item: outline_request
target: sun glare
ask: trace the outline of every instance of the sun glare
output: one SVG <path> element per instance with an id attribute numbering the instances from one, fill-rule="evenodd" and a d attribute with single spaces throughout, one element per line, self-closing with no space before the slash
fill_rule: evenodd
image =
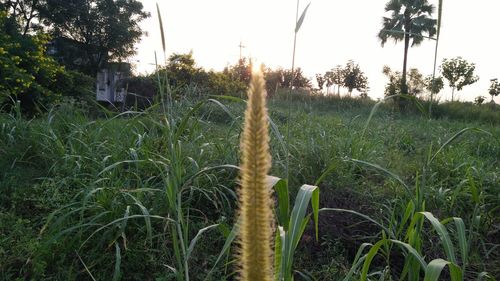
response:
<path id="1" fill-rule="evenodd" d="M 258 74 L 262 72 L 262 64 L 254 60 L 252 63 L 252 74 Z"/>

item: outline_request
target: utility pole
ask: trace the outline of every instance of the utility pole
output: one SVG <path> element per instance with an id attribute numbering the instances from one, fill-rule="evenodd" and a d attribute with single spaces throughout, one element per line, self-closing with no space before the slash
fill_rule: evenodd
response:
<path id="1" fill-rule="evenodd" d="M 238 46 L 240 50 L 239 56 L 239 60 L 241 63 L 242 57 L 242 49 L 247 47 L 243 45 L 241 41 L 240 40 L 240 44 Z"/>

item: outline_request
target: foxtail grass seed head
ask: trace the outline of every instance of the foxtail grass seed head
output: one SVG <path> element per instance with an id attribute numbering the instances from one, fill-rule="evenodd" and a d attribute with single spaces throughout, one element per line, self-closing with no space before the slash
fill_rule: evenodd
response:
<path id="1" fill-rule="evenodd" d="M 241 186 L 239 192 L 239 205 L 240 224 L 239 241 L 239 266 L 240 274 L 239 281 L 273 281 L 272 255 L 273 219 L 272 210 L 271 189 L 266 182 L 266 177 L 271 166 L 271 158 L 269 150 L 268 119 L 266 104 L 266 97 L 265 84 L 261 70 L 254 67 L 248 93 L 248 101 L 245 115 L 244 128 L 240 144 L 241 156 Z"/>

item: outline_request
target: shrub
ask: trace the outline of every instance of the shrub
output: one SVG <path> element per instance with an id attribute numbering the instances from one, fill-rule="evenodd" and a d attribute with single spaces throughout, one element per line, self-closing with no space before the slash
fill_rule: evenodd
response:
<path id="1" fill-rule="evenodd" d="M 88 94 L 91 89 L 92 79 L 89 77 L 77 72 L 68 72 L 53 59 L 46 54 L 46 44 L 49 38 L 45 35 L 21 35 L 15 22 L 12 18 L 7 17 L 6 13 L 0 11 L 0 105 L 8 109 L 14 100 L 20 101 L 24 112 L 31 115 L 38 111 L 42 111 L 60 100 L 61 96 L 77 96 L 81 97 Z"/>

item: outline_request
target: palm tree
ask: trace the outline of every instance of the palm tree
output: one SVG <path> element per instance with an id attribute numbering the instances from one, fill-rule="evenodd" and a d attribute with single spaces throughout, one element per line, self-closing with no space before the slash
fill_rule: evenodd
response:
<path id="1" fill-rule="evenodd" d="M 407 64 L 407 57 L 411 39 L 411 46 L 418 46 L 425 38 L 429 38 L 436 34 L 436 26 L 437 20 L 430 18 L 435 9 L 433 5 L 429 4 L 427 0 L 391 0 L 386 4 L 385 11 L 391 13 L 391 17 L 383 17 L 383 26 L 378 36 L 381 41 L 382 47 L 386 43 L 388 39 L 392 39 L 396 42 L 400 41 L 404 41 L 404 54 L 403 69 L 401 83 L 401 92 L 406 95 L 408 91 L 406 82 Z M 425 32 L 429 36 L 423 36 Z"/>

